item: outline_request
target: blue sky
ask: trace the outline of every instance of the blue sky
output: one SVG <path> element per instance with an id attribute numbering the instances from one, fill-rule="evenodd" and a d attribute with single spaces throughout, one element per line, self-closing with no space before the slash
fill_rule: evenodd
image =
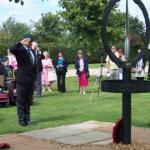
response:
<path id="1" fill-rule="evenodd" d="M 51 11 L 52 13 L 56 13 L 56 11 L 60 10 L 59 6 L 58 5 L 58 0 L 44 0 L 44 2 L 41 1 L 43 0 L 24 0 L 25 3 L 24 6 L 19 5 L 21 4 L 16 4 L 12 2 L 10 4 L 9 0 L 0 0 L 0 24 L 4 21 L 10 16 L 15 16 L 15 18 L 19 21 L 31 24 L 31 20 L 36 21 L 39 19 L 42 13 L 50 12 Z"/>
<path id="2" fill-rule="evenodd" d="M 0 24 L 4 21 L 10 16 L 15 16 L 15 18 L 19 21 L 24 22 L 28 24 L 31 24 L 31 20 L 36 21 L 40 18 L 41 14 L 44 13 L 51 11 L 53 13 L 55 13 L 61 9 L 58 4 L 58 0 L 44 0 L 44 2 L 41 1 L 43 0 L 24 0 L 25 2 L 24 6 L 23 7 L 20 5 L 14 3 L 10 3 L 9 0 L 0 0 Z M 138 8 L 132 1 L 133 0 L 129 0 L 130 2 L 130 14 L 134 16 L 138 16 L 143 22 L 143 17 L 141 12 Z M 147 8 L 150 16 L 150 0 L 142 0 Z M 125 0 L 123 0 L 120 3 L 120 7 L 118 8 L 122 11 L 126 10 L 125 9 Z"/>

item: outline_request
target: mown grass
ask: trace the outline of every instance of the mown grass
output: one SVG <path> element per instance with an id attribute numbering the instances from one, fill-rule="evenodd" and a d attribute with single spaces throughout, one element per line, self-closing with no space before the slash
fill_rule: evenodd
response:
<path id="1" fill-rule="evenodd" d="M 0 107 L 0 134 L 16 133 L 21 132 L 38 129 L 53 127 L 70 124 L 78 123 L 90 120 L 104 121 L 109 122 L 115 122 L 121 117 L 122 111 L 122 107 L 121 94 L 117 94 L 105 93 L 101 92 L 99 98 L 95 91 L 94 97 L 92 102 L 90 102 L 90 97 L 94 82 L 96 78 L 93 76 L 90 80 L 90 85 L 88 88 L 88 94 L 84 96 L 77 94 L 78 89 L 78 85 L 76 79 L 77 78 L 67 78 L 67 94 L 59 94 L 56 90 L 56 86 L 54 83 L 52 93 L 44 93 L 43 97 L 39 98 L 31 108 L 32 126 L 23 128 L 18 126 L 17 121 L 16 106 L 7 108 L 3 107 Z M 146 94 L 133 94 L 132 99 L 132 124 L 136 126 L 149 127 L 150 121 L 150 93 Z"/>

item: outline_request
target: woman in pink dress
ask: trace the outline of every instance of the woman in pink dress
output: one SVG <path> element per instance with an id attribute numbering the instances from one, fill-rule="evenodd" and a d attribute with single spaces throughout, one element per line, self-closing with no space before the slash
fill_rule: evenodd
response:
<path id="1" fill-rule="evenodd" d="M 11 68 L 12 66 L 12 71 L 13 79 L 17 78 L 16 77 L 17 66 L 17 62 L 16 58 L 9 50 L 8 48 L 7 54 L 8 52 L 7 58 L 8 56 L 7 66 L 8 64 Z"/>
<path id="2" fill-rule="evenodd" d="M 17 68 L 17 61 L 15 56 L 10 52 L 9 53 L 9 48 L 8 50 L 8 65 L 12 67 L 16 72 Z"/>
<path id="3" fill-rule="evenodd" d="M 88 61 L 83 55 L 83 54 L 82 50 L 79 50 L 78 52 L 78 56 L 76 60 L 75 67 L 76 68 L 79 82 L 80 90 L 80 94 L 81 94 L 85 95 L 86 93 L 86 89 L 88 85 L 89 72 L 88 65 Z"/>
<path id="4" fill-rule="evenodd" d="M 43 69 L 42 76 L 42 80 L 43 92 L 44 92 L 46 88 L 47 88 L 50 93 L 51 91 L 51 82 L 49 80 L 49 73 L 50 71 L 53 67 L 52 61 L 49 57 L 49 54 L 46 50 L 43 54 L 45 57 L 46 58 L 42 60 Z"/>

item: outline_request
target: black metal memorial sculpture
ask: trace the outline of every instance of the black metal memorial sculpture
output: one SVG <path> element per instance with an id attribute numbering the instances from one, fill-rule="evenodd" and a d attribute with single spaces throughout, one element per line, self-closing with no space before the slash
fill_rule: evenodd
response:
<path id="1" fill-rule="evenodd" d="M 144 41 L 144 46 L 142 47 L 142 51 L 140 55 L 135 58 L 132 62 L 123 62 L 114 55 L 111 51 L 111 49 L 108 42 L 107 29 L 108 19 L 111 11 L 116 4 L 116 3 L 120 1 L 121 0 L 110 0 L 104 12 L 101 30 L 101 35 L 104 48 L 111 59 L 111 60 L 117 64 L 119 68 L 123 68 L 123 80 L 107 80 L 102 82 L 102 91 L 106 92 L 119 93 L 123 93 L 122 96 L 122 112 L 123 123 L 122 136 L 122 140 L 121 140 L 123 144 L 131 144 L 131 94 L 134 93 L 141 93 L 150 92 L 150 81 L 144 81 L 132 80 L 131 77 L 131 69 L 133 65 L 141 59 L 142 55 L 144 52 L 144 50 L 148 49 L 149 40 L 150 36 L 150 23 L 148 13 L 144 5 L 141 1 L 142 0 L 133 0 L 139 7 L 141 9 L 145 19 L 146 27 L 146 31 Z M 125 44 L 129 44 L 128 41 L 128 34 L 129 24 L 128 20 L 129 16 L 128 11 L 128 0 L 126 0 L 126 40 Z M 129 45 L 125 45 L 125 51 L 128 52 L 129 50 Z"/>

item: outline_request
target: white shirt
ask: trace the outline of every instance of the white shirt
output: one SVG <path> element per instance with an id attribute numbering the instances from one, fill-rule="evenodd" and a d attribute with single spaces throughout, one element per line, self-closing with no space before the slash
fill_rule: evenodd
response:
<path id="1" fill-rule="evenodd" d="M 110 70 L 119 69 L 117 65 L 112 61 L 111 60 L 109 56 L 107 54 L 106 61 L 108 63 L 109 67 Z M 118 52 L 117 51 L 115 54 L 118 58 L 119 56 Z"/>
<path id="2" fill-rule="evenodd" d="M 80 64 L 80 69 L 83 70 L 84 70 L 84 60 L 82 59 L 80 59 L 79 66 Z"/>
<path id="3" fill-rule="evenodd" d="M 24 45 L 23 45 L 27 51 L 28 52 L 29 52 L 32 58 L 32 63 L 35 64 L 35 57 L 31 49 L 32 48 L 29 48 Z"/>
<path id="4" fill-rule="evenodd" d="M 144 70 L 143 65 L 144 67 L 144 62 L 142 58 L 136 65 L 136 71 L 135 69 L 136 73 L 136 77 L 144 77 Z"/>

